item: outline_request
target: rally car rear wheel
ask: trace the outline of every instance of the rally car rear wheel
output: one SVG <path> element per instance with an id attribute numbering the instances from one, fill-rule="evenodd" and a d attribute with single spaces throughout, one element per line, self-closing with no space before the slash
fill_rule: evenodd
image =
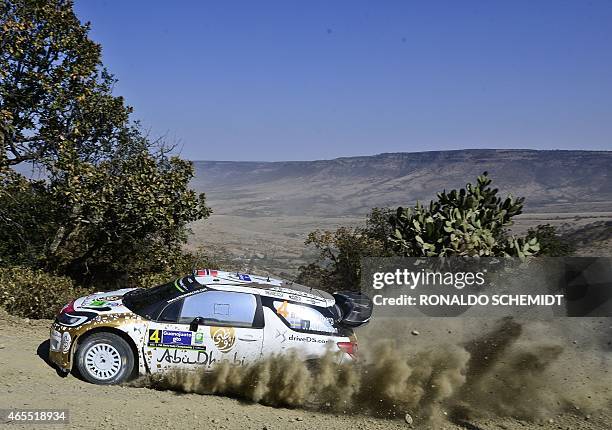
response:
<path id="1" fill-rule="evenodd" d="M 132 350 L 127 342 L 119 336 L 111 333 L 96 333 L 86 338 L 78 348 L 76 354 L 75 361 L 79 374 L 86 380 L 91 383 L 108 385 L 121 383 L 128 379 L 132 373 L 134 366 L 134 358 Z"/>

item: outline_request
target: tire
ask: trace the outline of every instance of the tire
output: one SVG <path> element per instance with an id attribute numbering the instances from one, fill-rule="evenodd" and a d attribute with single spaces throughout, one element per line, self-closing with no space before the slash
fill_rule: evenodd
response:
<path id="1" fill-rule="evenodd" d="M 75 362 L 78 372 L 82 378 L 91 383 L 102 385 L 108 385 L 119 384 L 126 381 L 132 374 L 134 367 L 134 354 L 129 344 L 122 338 L 114 333 L 96 333 L 86 338 L 79 346 L 75 355 Z"/>

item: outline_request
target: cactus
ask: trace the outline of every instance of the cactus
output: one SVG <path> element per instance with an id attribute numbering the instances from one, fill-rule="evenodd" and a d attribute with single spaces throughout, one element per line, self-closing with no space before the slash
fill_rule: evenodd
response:
<path id="1" fill-rule="evenodd" d="M 512 218 L 522 212 L 524 198 L 515 198 L 510 195 L 503 199 L 498 196 L 498 189 L 490 187 L 492 181 L 486 172 L 476 178 L 476 184 L 467 183 L 465 188 L 437 193 L 437 200 L 431 201 L 427 208 L 419 202 L 412 208 L 399 207 L 390 218 L 392 235 L 389 239 L 396 254 L 415 257 L 452 256 L 512 256 L 522 258 L 539 254 L 540 248 L 537 238 L 525 238 L 509 236 L 506 229 L 512 224 Z"/>

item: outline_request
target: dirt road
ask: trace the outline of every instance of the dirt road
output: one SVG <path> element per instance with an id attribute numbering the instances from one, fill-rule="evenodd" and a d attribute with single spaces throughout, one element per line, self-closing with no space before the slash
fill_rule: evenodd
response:
<path id="1" fill-rule="evenodd" d="M 72 376 L 62 377 L 45 361 L 49 321 L 41 320 L 25 320 L 13 317 L 0 309 L 0 408 L 61 408 L 70 410 L 70 423 L 62 428 L 87 429 L 94 428 L 121 429 L 125 428 L 236 429 L 382 429 L 410 428 L 403 419 L 383 419 L 359 414 L 325 413 L 299 408 L 294 409 L 271 407 L 217 395 L 186 394 L 171 390 L 161 391 L 152 389 L 117 386 L 104 387 L 86 383 Z M 463 424 L 440 422 L 436 424 L 414 424 L 414 428 L 481 429 L 608 429 L 612 427 L 612 416 L 607 399 L 587 411 L 576 407 L 574 411 L 565 411 L 532 420 L 498 417 L 473 419 Z M 424 320 L 419 327 L 420 333 L 415 342 L 431 342 L 432 335 L 438 331 Z M 9 428 L 30 428 L 31 426 L 14 423 L 0 423 Z M 369 333 L 375 336 L 380 328 L 374 326 Z M 567 390 L 576 389 L 569 380 Z M 458 334 L 445 332 L 447 337 L 452 338 Z M 609 395 L 593 391 L 592 396 Z M 609 329 L 595 323 L 594 328 Z M 589 375 L 588 378 L 598 379 L 599 375 Z M 43 424 L 34 428 L 45 428 Z"/>

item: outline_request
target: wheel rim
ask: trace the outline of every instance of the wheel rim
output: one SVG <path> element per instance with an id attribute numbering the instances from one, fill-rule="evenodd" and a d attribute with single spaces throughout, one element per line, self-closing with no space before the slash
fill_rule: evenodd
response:
<path id="1" fill-rule="evenodd" d="M 90 347 L 85 354 L 85 366 L 89 373 L 101 380 L 107 380 L 116 376 L 121 369 L 121 357 L 117 349 L 112 345 L 105 343 L 97 343 Z"/>

